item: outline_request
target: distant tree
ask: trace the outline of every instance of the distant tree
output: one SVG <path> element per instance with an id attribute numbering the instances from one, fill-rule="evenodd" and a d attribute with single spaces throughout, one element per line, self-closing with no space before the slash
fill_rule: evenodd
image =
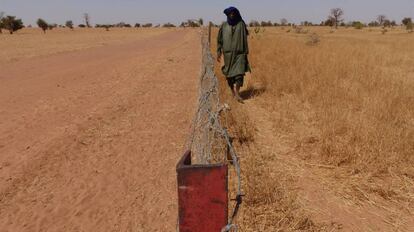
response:
<path id="1" fill-rule="evenodd" d="M 153 26 L 153 24 L 151 23 L 145 23 L 147 24 L 143 24 L 142 27 L 147 28 L 149 28 Z"/>
<path id="2" fill-rule="evenodd" d="M 333 27 L 335 24 L 334 19 L 333 19 L 329 17 L 324 23 L 324 26 L 328 26 Z"/>
<path id="3" fill-rule="evenodd" d="M 260 25 L 260 23 L 258 21 L 254 20 L 252 20 L 249 24 L 250 27 L 259 27 Z"/>
<path id="4" fill-rule="evenodd" d="M 380 26 L 386 27 L 384 25 L 384 24 L 387 19 L 388 18 L 384 15 L 378 15 L 377 17 L 377 21 L 379 25 Z"/>
<path id="5" fill-rule="evenodd" d="M 136 23 L 134 27 L 137 28 L 141 27 L 141 24 L 137 23 Z"/>
<path id="6" fill-rule="evenodd" d="M 87 26 L 83 24 L 79 24 L 78 27 L 81 28 L 85 28 Z"/>
<path id="7" fill-rule="evenodd" d="M 56 24 L 49 24 L 48 27 L 49 30 L 51 30 L 58 27 L 58 25 Z"/>
<path id="8" fill-rule="evenodd" d="M 201 17 L 198 21 L 198 23 L 201 27 L 202 26 L 204 25 L 204 21 Z"/>
<path id="9" fill-rule="evenodd" d="M 376 21 L 371 21 L 373 22 L 368 23 L 368 26 L 371 27 L 377 27 L 381 25 Z"/>
<path id="10" fill-rule="evenodd" d="M 85 22 L 86 27 L 90 28 L 91 27 L 90 22 L 90 17 L 88 13 L 84 13 L 83 17 Z"/>
<path id="11" fill-rule="evenodd" d="M 364 25 L 362 22 L 358 21 L 354 21 L 353 23 L 352 21 L 352 27 L 354 27 L 356 29 L 361 29 L 365 26 Z"/>
<path id="12" fill-rule="evenodd" d="M 407 17 L 403 19 L 402 22 L 403 25 L 406 26 L 410 23 L 412 23 L 412 18 L 411 17 Z"/>
<path id="13" fill-rule="evenodd" d="M 265 27 L 272 26 L 273 25 L 271 21 L 267 21 L 266 23 L 266 21 L 262 21 L 260 24 L 261 27 Z"/>
<path id="14" fill-rule="evenodd" d="M 66 21 L 65 26 L 73 30 L 73 22 L 71 20 L 67 20 L 69 21 Z"/>
<path id="15" fill-rule="evenodd" d="M 303 21 L 302 23 L 301 21 L 301 26 L 313 26 L 313 23 L 308 21 Z"/>
<path id="16" fill-rule="evenodd" d="M 386 27 L 391 27 L 392 26 L 392 22 L 390 20 L 386 19 L 385 21 L 384 19 L 383 26 Z"/>
<path id="17" fill-rule="evenodd" d="M 14 16 L 7 16 L 1 18 L 1 27 L 6 30 L 8 30 L 10 34 L 12 34 L 16 31 L 21 29 L 24 27 L 23 23 L 21 19 L 16 19 L 16 17 Z"/>
<path id="18" fill-rule="evenodd" d="M 40 18 L 37 20 L 37 23 L 38 27 L 42 29 L 44 33 L 46 33 L 46 29 L 47 30 L 49 26 L 47 22 L 44 20 Z"/>
<path id="19" fill-rule="evenodd" d="M 169 23 L 167 23 L 162 26 L 166 28 L 170 28 L 177 27 L 175 25 L 168 22 Z"/>
<path id="20" fill-rule="evenodd" d="M 2 32 L 3 27 L 2 23 L 2 19 L 5 13 L 4 12 L 0 12 L 0 35 Z"/>
<path id="21" fill-rule="evenodd" d="M 187 25 L 190 27 L 200 27 L 200 25 L 198 21 L 196 20 L 187 20 Z"/>
<path id="22" fill-rule="evenodd" d="M 342 16 L 344 15 L 344 11 L 340 8 L 333 8 L 332 10 L 331 8 L 330 14 L 328 18 L 328 19 L 332 19 L 331 20 L 334 24 L 335 28 L 338 28 L 339 23 L 343 21 Z"/>
<path id="23" fill-rule="evenodd" d="M 288 20 L 286 18 L 282 18 L 280 21 L 281 26 L 286 26 L 288 24 Z"/>

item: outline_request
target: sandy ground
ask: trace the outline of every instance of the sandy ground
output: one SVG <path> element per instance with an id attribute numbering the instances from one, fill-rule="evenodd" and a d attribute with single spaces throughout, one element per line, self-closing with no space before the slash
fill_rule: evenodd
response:
<path id="1" fill-rule="evenodd" d="M 90 48 L 99 47 L 110 45 L 117 45 L 149 38 L 171 31 L 176 31 L 182 29 L 150 28 L 112 28 L 108 31 L 102 28 L 76 28 L 72 30 L 65 28 L 56 28 L 48 31 L 44 34 L 40 28 L 25 28 L 12 35 L 5 33 L 1 34 L 0 45 L 0 63 L 7 62 L 16 61 L 28 58 L 38 57 L 42 57 L 54 54 L 72 51 L 78 51 Z"/>
<path id="2" fill-rule="evenodd" d="M 66 52 L 34 58 L 24 58 L 0 64 L 0 231 L 174 231 L 177 219 L 175 165 L 181 154 L 195 107 L 201 52 L 198 32 L 189 30 L 158 33 L 141 39 L 71 52 Z"/>

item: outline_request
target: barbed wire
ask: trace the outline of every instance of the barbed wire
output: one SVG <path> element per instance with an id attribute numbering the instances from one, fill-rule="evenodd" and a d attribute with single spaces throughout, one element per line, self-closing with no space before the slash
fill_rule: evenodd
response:
<path id="1" fill-rule="evenodd" d="M 241 203 L 243 195 L 241 191 L 241 178 L 240 167 L 237 154 L 228 131 L 222 124 L 220 120 L 221 115 L 230 109 L 229 105 L 220 103 L 219 88 L 219 82 L 214 72 L 214 60 L 210 50 L 210 46 L 205 31 L 203 31 L 202 40 L 202 72 L 200 80 L 198 106 L 195 116 L 192 123 L 192 129 L 186 145 L 187 149 L 192 151 L 194 159 L 191 163 L 198 164 L 207 164 L 228 162 L 227 157 L 228 153 L 231 157 L 231 162 L 235 169 L 237 177 L 237 194 L 235 199 L 236 203 L 234 209 L 227 226 L 222 229 L 222 232 L 232 231 L 237 231 L 238 227 L 233 222 L 238 212 Z"/>

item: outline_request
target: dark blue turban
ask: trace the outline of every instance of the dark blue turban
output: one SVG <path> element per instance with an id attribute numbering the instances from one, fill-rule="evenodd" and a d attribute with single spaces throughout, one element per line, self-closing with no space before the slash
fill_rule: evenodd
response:
<path id="1" fill-rule="evenodd" d="M 227 17 L 227 21 L 229 25 L 234 26 L 241 21 L 242 21 L 242 18 L 240 13 L 238 9 L 234 7 L 230 7 L 226 9 L 225 8 L 224 13 Z M 230 19 L 230 17 L 229 16 L 231 12 L 235 13 L 236 17 L 234 19 Z"/>

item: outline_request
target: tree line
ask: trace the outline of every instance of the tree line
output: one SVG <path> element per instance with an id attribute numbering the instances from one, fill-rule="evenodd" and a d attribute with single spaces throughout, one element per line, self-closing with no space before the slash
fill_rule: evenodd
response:
<path id="1" fill-rule="evenodd" d="M 337 28 L 340 27 L 353 27 L 357 29 L 361 29 L 364 27 L 382 27 L 384 28 L 389 27 L 393 27 L 401 25 L 406 27 L 409 32 L 413 32 L 414 25 L 413 21 L 411 17 L 406 17 L 402 19 L 401 24 L 399 24 L 394 20 L 389 20 L 385 14 L 378 15 L 376 19 L 368 23 L 366 23 L 359 21 L 353 21 L 345 22 L 344 18 L 344 12 L 342 8 L 338 8 L 331 9 L 327 19 L 319 23 L 315 23 L 308 21 L 301 21 L 300 26 L 328 26 Z M 252 20 L 248 25 L 251 27 L 259 27 L 282 26 L 298 26 L 294 23 L 290 23 L 287 19 L 284 18 L 279 21 L 281 22 L 262 21 Z"/>
<path id="2" fill-rule="evenodd" d="M 176 25 L 169 22 L 164 24 L 158 24 L 154 25 L 151 23 L 145 23 L 143 24 L 137 23 L 133 25 L 123 22 L 113 24 L 95 24 L 94 28 L 105 28 L 107 31 L 111 28 L 132 28 L 130 27 L 139 28 L 156 28 L 160 27 L 169 28 L 177 27 Z M 17 31 L 25 27 L 22 20 L 17 18 L 14 16 L 5 16 L 5 12 L 0 12 L 0 33 L 2 33 L 2 30 L 8 30 L 10 34 L 12 34 Z M 68 28 L 73 30 L 75 26 L 72 20 L 66 21 L 64 25 L 61 24 L 59 25 L 55 23 L 48 23 L 45 19 L 39 18 L 36 22 L 37 26 L 45 33 L 49 30 L 56 28 Z M 202 18 L 195 20 L 190 19 L 183 22 L 178 27 L 198 27 L 203 26 L 204 22 Z M 77 25 L 80 28 L 91 28 L 92 26 L 90 17 L 88 13 L 83 14 L 83 19 L 84 23 Z M 31 28 L 33 25 L 28 25 L 27 27 Z"/>
<path id="3" fill-rule="evenodd" d="M 340 27 L 353 27 L 357 29 L 361 29 L 365 27 L 393 27 L 398 26 L 397 21 L 388 19 L 386 15 L 378 15 L 376 19 L 368 23 L 366 23 L 359 21 L 352 21 L 345 23 L 344 16 L 344 12 L 340 7 L 331 9 L 327 19 L 319 23 L 315 23 L 308 21 L 304 21 L 299 24 L 302 26 L 328 26 L 337 28 Z M 25 27 L 21 19 L 9 15 L 5 16 L 4 12 L 0 12 L 0 32 L 1 34 L 3 29 L 8 31 L 11 34 Z M 170 28 L 177 27 L 175 24 L 169 23 L 152 25 L 152 23 L 147 23 L 143 24 L 137 23 L 133 26 L 130 24 L 121 22 L 116 24 L 96 24 L 94 28 L 104 28 L 108 30 L 111 28 L 128 28 L 133 27 L 137 28 L 144 27 L 142 28 L 161 27 Z M 298 26 L 294 23 L 290 23 L 287 19 L 283 18 L 280 22 L 262 21 L 260 22 L 253 19 L 248 25 L 252 27 L 289 26 Z M 44 33 L 48 30 L 58 27 L 65 28 L 74 29 L 74 24 L 72 20 L 66 21 L 64 25 L 52 24 L 47 22 L 43 19 L 39 18 L 36 23 L 38 27 L 42 29 Z M 192 19 L 187 20 L 181 23 L 179 27 L 199 27 L 204 25 L 204 20 L 201 18 L 196 20 Z M 408 31 L 413 33 L 414 24 L 411 17 L 406 17 L 402 19 L 400 26 L 401 25 L 405 26 Z M 79 28 L 90 28 L 92 27 L 90 15 L 86 12 L 83 16 L 83 23 L 78 25 Z M 30 24 L 28 27 L 32 27 Z"/>

